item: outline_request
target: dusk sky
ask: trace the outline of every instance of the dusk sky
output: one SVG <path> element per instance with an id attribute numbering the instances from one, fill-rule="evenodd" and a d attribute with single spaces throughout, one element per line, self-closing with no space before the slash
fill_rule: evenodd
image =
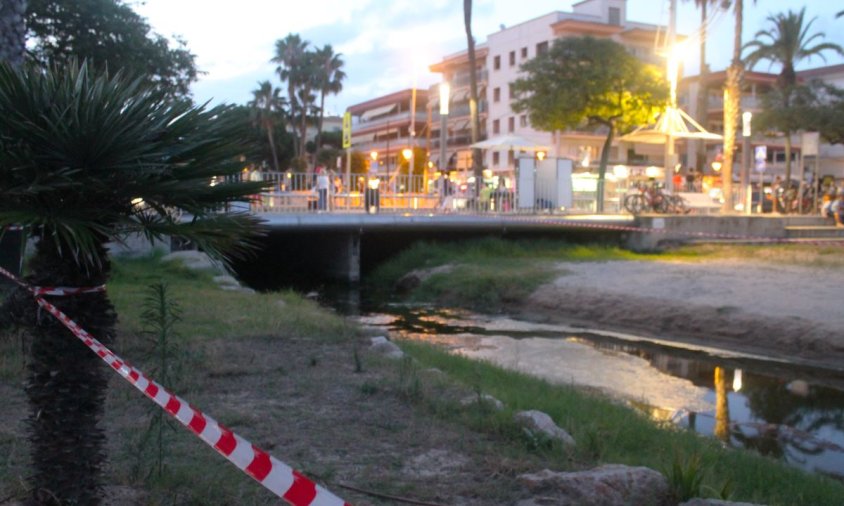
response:
<path id="1" fill-rule="evenodd" d="M 439 75 L 428 72 L 427 65 L 441 60 L 444 55 L 466 49 L 461 0 L 314 0 L 302 2 L 267 0 L 242 0 L 220 3 L 203 0 L 145 0 L 132 6 L 150 22 L 154 30 L 166 36 L 181 35 L 197 58 L 198 67 L 207 73 L 192 87 L 196 101 L 244 103 L 250 99 L 257 82 L 269 79 L 277 86 L 282 86 L 269 60 L 274 56 L 274 42 L 292 32 L 320 47 L 330 43 L 344 57 L 347 76 L 342 94 L 327 100 L 327 114 L 339 114 L 348 106 L 384 94 L 412 87 L 414 82 L 420 87 L 439 82 Z M 768 27 L 764 20 L 769 14 L 801 9 L 805 4 L 808 18 L 817 17 L 811 29 L 826 33 L 826 40 L 844 46 L 844 17 L 835 20 L 835 13 L 842 8 L 839 2 L 827 0 L 763 0 L 756 3 L 745 0 L 744 41 L 750 40 L 757 31 Z M 474 0 L 473 29 L 477 42 L 482 43 L 503 24 L 509 26 L 558 10 L 570 12 L 573 0 Z M 708 40 L 707 58 L 712 69 L 720 70 L 728 65 L 732 50 L 733 17 L 731 11 L 714 16 Z M 668 24 L 668 0 L 628 0 L 628 17 L 630 21 L 656 24 Z M 695 34 L 700 16 L 692 0 L 679 0 L 678 31 L 682 34 Z M 844 63 L 844 57 L 829 53 L 826 62 L 819 58 L 800 64 L 799 69 Z M 697 48 L 692 47 L 687 60 L 686 75 L 698 73 Z M 762 63 L 755 70 L 768 71 L 768 63 Z"/>

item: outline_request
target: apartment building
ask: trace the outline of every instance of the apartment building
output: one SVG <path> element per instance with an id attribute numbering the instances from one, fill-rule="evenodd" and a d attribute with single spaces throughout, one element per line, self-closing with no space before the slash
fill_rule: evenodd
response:
<path id="1" fill-rule="evenodd" d="M 446 117 L 446 156 L 443 162 L 439 161 L 441 120 L 439 102 L 439 84 L 430 89 L 431 123 L 430 152 L 433 164 L 438 170 L 455 171 L 463 171 L 471 168 L 471 145 L 470 98 L 470 65 L 467 50 L 444 57 L 442 61 L 429 67 L 432 72 L 442 73 L 442 82 L 448 83 L 450 91 L 448 113 Z M 479 98 L 478 107 L 481 127 L 479 140 L 486 139 L 488 132 L 487 120 L 488 103 L 487 96 L 488 64 L 487 60 L 488 48 L 486 44 L 480 44 L 475 47 L 477 85 Z"/>
<path id="2" fill-rule="evenodd" d="M 677 103 L 694 117 L 708 130 L 715 133 L 723 134 L 723 91 L 726 80 L 726 71 L 708 73 L 702 86 L 706 97 L 704 111 L 700 112 L 698 98 L 701 92 L 700 76 L 690 76 L 680 80 Z M 756 119 L 752 123 L 752 136 L 748 145 L 752 151 L 759 146 L 766 146 L 767 156 L 763 177 L 768 181 L 785 174 L 785 142 L 782 136 L 765 135 L 768 129 Z M 778 74 L 750 71 L 745 71 L 744 76 L 744 85 L 741 98 L 741 110 L 752 113 L 756 118 L 763 108 L 763 96 L 776 86 Z M 714 174 L 713 163 L 720 164 L 723 145 L 709 143 L 703 148 L 693 140 L 686 147 L 682 161 L 686 166 L 694 166 L 710 174 Z M 823 144 L 819 148 L 819 175 L 844 179 L 844 146 Z M 839 87 L 844 87 L 844 64 L 817 68 L 798 72 L 798 79 L 805 81 L 817 79 Z M 792 137 L 793 160 L 797 163 L 801 150 L 801 136 L 795 133 Z M 737 151 L 733 173 L 737 176 L 742 158 L 742 139 L 737 139 Z"/>
<path id="3" fill-rule="evenodd" d="M 479 87 L 485 91 L 485 97 L 481 98 L 482 119 L 486 135 L 491 138 L 509 134 L 520 136 L 539 145 L 552 146 L 549 156 L 571 158 L 584 168 L 595 167 L 605 136 L 600 130 L 567 131 L 556 135 L 533 128 L 526 113 L 515 113 L 512 108 L 514 97 L 511 84 L 524 74 L 519 70 L 522 64 L 549 49 L 554 40 L 567 37 L 590 36 L 611 39 L 622 44 L 638 57 L 650 63 L 663 65 L 665 60 L 656 53 L 664 45 L 665 28 L 656 25 L 627 21 L 625 0 L 585 0 L 572 5 L 573 12 L 556 11 L 500 30 L 488 36 L 479 65 Z M 628 161 L 631 154 L 640 159 L 647 156 L 655 164 L 661 164 L 663 155 L 661 147 L 641 145 L 631 146 L 616 141 L 611 152 L 610 160 L 619 163 Z M 431 71 L 443 73 L 443 82 L 448 82 L 455 88 L 454 78 L 468 69 L 464 51 L 445 58 L 439 63 L 431 66 Z M 512 171 L 518 153 L 492 150 L 485 153 L 485 165 L 494 172 L 505 173 Z M 459 154 L 468 149 L 468 145 L 454 143 Z"/>
<path id="4" fill-rule="evenodd" d="M 427 135 L 428 117 L 428 89 L 406 89 L 350 106 L 347 110 L 352 114 L 352 148 L 365 153 L 377 162 L 378 172 L 387 176 L 398 167 L 402 151 L 412 146 L 424 147 Z M 416 133 L 411 136 L 411 127 Z M 412 107 L 415 98 L 415 111 Z"/>

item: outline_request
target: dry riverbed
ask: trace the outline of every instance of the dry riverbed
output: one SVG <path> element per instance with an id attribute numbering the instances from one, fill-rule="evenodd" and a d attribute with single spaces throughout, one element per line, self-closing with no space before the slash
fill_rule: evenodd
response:
<path id="1" fill-rule="evenodd" d="M 743 258 L 702 262 L 660 261 L 569 262 L 558 264 L 561 276 L 540 288 L 517 308 L 522 316 L 545 321 L 573 323 L 589 327 L 600 327 L 638 335 L 755 354 L 781 359 L 803 361 L 844 370 L 844 311 L 842 305 L 844 290 L 844 269 L 754 262 Z"/>

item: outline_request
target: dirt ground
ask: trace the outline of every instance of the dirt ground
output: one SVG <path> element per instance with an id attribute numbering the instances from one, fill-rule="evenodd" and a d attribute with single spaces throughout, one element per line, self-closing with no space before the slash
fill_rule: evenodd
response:
<path id="1" fill-rule="evenodd" d="M 758 263 L 745 260 L 719 260 L 702 263 L 684 262 L 613 261 L 558 264 L 562 274 L 552 282 L 543 286 L 517 308 L 521 316 L 541 320 L 613 329 L 621 332 L 789 360 L 794 360 L 844 370 L 844 271 L 839 269 Z"/>

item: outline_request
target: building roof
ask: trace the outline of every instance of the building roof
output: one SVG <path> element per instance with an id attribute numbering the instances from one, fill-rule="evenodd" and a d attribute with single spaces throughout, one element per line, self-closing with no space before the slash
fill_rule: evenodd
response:
<path id="1" fill-rule="evenodd" d="M 440 62 L 429 65 L 429 68 L 431 72 L 439 73 L 444 72 L 446 68 L 469 64 L 468 63 L 468 48 L 459 52 L 448 55 Z M 476 64 L 482 63 L 481 59 L 487 57 L 489 50 L 487 44 L 483 43 L 475 46 L 476 60 Z"/>
<path id="2" fill-rule="evenodd" d="M 838 64 L 799 71 L 798 70 L 797 75 L 802 78 L 813 78 L 825 76 L 827 75 L 841 72 L 844 73 L 844 64 Z"/>
<path id="3" fill-rule="evenodd" d="M 779 75 L 771 73 L 751 71 L 744 71 L 744 83 L 767 84 L 774 85 Z M 706 85 L 710 86 L 717 84 L 721 84 L 726 82 L 726 70 L 711 72 L 706 75 Z M 691 76 L 685 76 L 680 80 L 684 84 L 688 84 L 698 79 L 699 75 L 693 75 Z"/>
<path id="4" fill-rule="evenodd" d="M 400 102 L 411 99 L 413 90 L 411 89 L 405 89 L 350 106 L 346 109 L 353 115 L 359 115 L 371 109 L 387 106 Z M 418 103 L 423 103 L 427 102 L 428 96 L 428 90 L 424 88 L 417 88 L 416 90 Z"/>
<path id="5" fill-rule="evenodd" d="M 624 27 L 617 25 L 611 25 L 597 21 L 589 21 L 573 19 L 563 19 L 551 25 L 551 27 L 555 36 L 565 33 L 569 33 L 573 32 L 581 34 L 604 36 L 608 36 L 620 33 L 624 31 Z"/>

